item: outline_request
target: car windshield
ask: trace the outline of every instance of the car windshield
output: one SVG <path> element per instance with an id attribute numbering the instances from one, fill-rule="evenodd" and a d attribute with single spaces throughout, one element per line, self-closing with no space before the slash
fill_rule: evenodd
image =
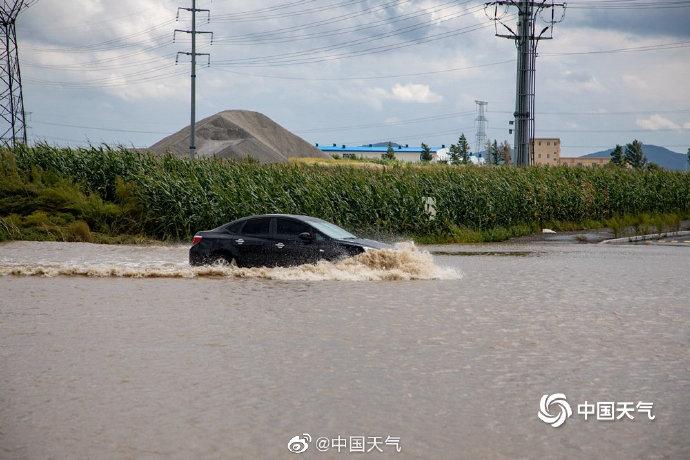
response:
<path id="1" fill-rule="evenodd" d="M 309 221 L 310 224 L 318 230 L 330 237 L 336 239 L 353 239 L 358 237 L 350 233 L 334 224 L 328 222 L 322 221 Z"/>

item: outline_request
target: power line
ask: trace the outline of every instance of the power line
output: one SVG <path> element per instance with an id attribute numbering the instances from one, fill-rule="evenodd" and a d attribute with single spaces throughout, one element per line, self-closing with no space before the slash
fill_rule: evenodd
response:
<path id="1" fill-rule="evenodd" d="M 221 15 L 221 17 L 230 18 L 235 17 L 250 16 L 260 14 L 264 12 L 270 12 L 290 8 L 294 6 L 308 3 L 312 3 L 316 0 L 299 0 L 297 1 L 287 2 L 280 4 L 262 8 L 251 10 L 247 10 L 239 12 L 231 13 L 225 15 Z"/>
<path id="2" fill-rule="evenodd" d="M 225 15 L 218 15 L 216 19 L 220 22 L 249 22 L 262 21 L 272 19 L 281 19 L 289 17 L 301 16 L 316 13 L 360 3 L 366 2 L 368 0 L 348 0 L 344 1 L 340 0 L 326 5 L 319 6 L 291 12 L 280 12 L 270 15 L 249 15 L 241 17 L 236 16 L 232 17 Z"/>
<path id="3" fill-rule="evenodd" d="M 213 69 L 248 77 L 277 79 L 282 80 L 313 81 L 332 81 L 365 80 L 416 77 L 476 69 L 510 63 L 515 63 L 514 59 L 469 66 L 435 70 L 423 72 L 381 75 L 333 77 L 305 77 L 284 75 L 256 74 L 238 71 L 233 69 L 215 67 Z M 674 42 L 634 47 L 584 51 L 577 52 L 544 53 L 540 55 L 548 57 L 574 55 L 590 55 L 613 54 L 623 52 L 636 52 L 657 51 L 690 47 L 689 41 Z M 40 85 L 91 87 L 95 85 L 84 84 L 62 81 L 33 80 L 27 80 Z M 53 66 L 30 63 L 29 67 L 78 70 L 79 65 L 65 66 L 57 65 Z M 132 55 L 144 53 L 146 49 L 131 55 L 122 56 L 123 59 Z M 173 75 L 162 75 L 161 78 L 168 78 Z M 110 58 L 99 62 L 109 63 Z M 133 76 L 123 74 L 123 78 Z M 112 57 L 113 61 L 121 57 Z M 133 65 L 131 67 L 140 67 L 140 65 Z M 123 84 L 114 84 L 118 87 Z"/>
<path id="4" fill-rule="evenodd" d="M 658 51 L 660 50 L 684 48 L 690 47 L 690 41 L 681 41 L 679 42 L 674 42 L 650 45 L 645 45 L 634 47 L 599 50 L 580 51 L 551 53 L 542 53 L 541 56 L 560 56 L 583 55 L 610 54 L 632 52 Z"/>
<path id="5" fill-rule="evenodd" d="M 343 126 L 298 130 L 296 131 L 302 134 L 313 133 L 318 133 L 344 131 L 361 129 L 398 126 L 402 125 L 428 121 L 433 121 L 452 118 L 474 114 L 474 111 L 466 111 L 462 112 L 457 112 L 442 114 L 438 114 L 429 116 L 410 119 L 400 120 L 390 122 L 361 124 L 357 125 Z"/>
<path id="6" fill-rule="evenodd" d="M 217 67 L 214 69 L 249 77 L 277 79 L 282 80 L 319 81 L 373 80 L 377 79 L 400 78 L 432 75 L 453 72 L 468 70 L 511 63 L 516 63 L 515 59 L 506 60 L 463 67 L 442 69 L 423 72 L 398 74 L 359 76 L 331 77 L 305 77 L 285 75 L 259 74 L 249 73 Z M 624 52 L 635 52 L 658 51 L 672 49 L 686 48 L 690 47 L 690 42 L 686 41 L 674 42 L 634 47 L 571 52 L 540 53 L 541 56 L 552 57 L 557 56 L 614 54 Z M 239 68 L 251 66 L 238 65 Z"/>
<path id="7" fill-rule="evenodd" d="M 420 24 L 415 24 L 387 32 L 331 45 L 318 47 L 300 51 L 252 57 L 220 60 L 216 64 L 245 67 L 250 66 L 266 66 L 292 64 L 304 62 L 323 62 L 327 60 L 331 60 L 332 56 L 323 58 L 317 56 L 323 53 L 364 44 L 368 44 L 374 41 L 416 31 L 427 26 L 431 22 L 427 21 Z M 463 28 L 430 35 L 416 39 L 412 39 L 392 45 L 383 45 L 361 50 L 352 51 L 336 56 L 337 58 L 357 56 L 363 53 L 369 54 L 385 48 L 398 49 L 415 44 L 424 43 L 464 33 L 486 27 L 482 24 L 473 24 Z M 461 14 L 456 14 L 440 18 L 436 22 L 443 21 L 473 14 L 481 10 L 475 9 Z"/>
<path id="8" fill-rule="evenodd" d="M 352 51 L 323 57 L 311 56 L 293 60 L 277 58 L 268 62 L 255 61 L 257 62 L 240 62 L 240 63 L 224 61 L 221 65 L 228 65 L 232 67 L 279 67 L 328 62 L 367 55 L 374 55 L 441 40 L 484 29 L 488 25 L 480 24 L 474 24 L 460 29 L 429 35 L 423 38 L 413 39 L 389 45 L 381 45 L 356 51 Z M 365 39 L 362 43 L 366 43 Z"/>
<path id="9" fill-rule="evenodd" d="M 313 81 L 336 81 L 359 80 L 371 80 L 380 79 L 403 78 L 432 75 L 436 74 L 470 70 L 487 67 L 500 65 L 510 63 L 515 63 L 514 59 L 507 60 L 490 63 L 480 64 L 469 66 L 444 69 L 423 72 L 387 75 L 369 76 L 327 77 L 302 77 L 282 75 L 271 75 L 246 73 L 224 68 L 214 68 L 214 69 L 238 75 L 253 77 L 286 80 Z"/>
<path id="10" fill-rule="evenodd" d="M 464 117 L 475 114 L 475 110 L 470 111 L 453 112 L 393 121 L 389 122 L 369 123 L 302 129 L 297 129 L 294 131 L 303 134 L 322 133 L 386 127 L 395 127 L 404 125 Z M 109 128 L 98 126 L 75 124 L 63 122 L 39 120 L 32 121 L 36 124 L 83 129 L 110 132 L 115 132 L 139 134 L 153 134 L 170 135 L 170 131 L 158 131 L 118 128 Z M 538 112 L 537 115 L 605 115 L 634 115 L 664 113 L 690 113 L 690 109 L 676 109 L 674 110 L 659 110 L 612 112 L 607 113 L 586 111 L 578 112 Z M 645 129 L 641 128 L 620 130 L 612 129 L 564 129 L 554 128 L 554 131 L 565 132 L 652 132 L 664 130 Z M 513 112 L 505 111 L 491 111 L 490 113 L 508 114 Z M 503 131 L 503 128 L 486 128 L 493 131 Z M 455 129 L 451 131 L 443 131 L 440 133 L 455 133 L 459 131 Z M 679 130 L 670 128 L 666 131 L 677 131 Z"/>
<path id="11" fill-rule="evenodd" d="M 167 69 L 171 69 L 172 65 L 168 64 L 148 69 L 144 69 L 135 72 L 110 76 L 84 82 L 55 81 L 35 79 L 26 79 L 26 81 L 40 86 L 64 88 L 76 88 L 80 89 L 91 88 L 97 89 L 140 84 L 152 81 L 172 78 L 177 74 L 173 73 L 160 73 L 161 70 Z"/>
<path id="12" fill-rule="evenodd" d="M 142 17 L 146 17 L 146 13 L 159 7 L 158 4 L 150 7 L 141 9 L 121 16 L 111 17 L 107 19 L 98 21 L 80 21 L 82 24 L 78 24 L 56 27 L 41 27 L 41 33 L 50 32 L 61 31 L 76 29 L 83 30 L 98 27 L 102 27 L 103 24 L 118 23 L 124 19 L 134 16 Z"/>
<path id="13" fill-rule="evenodd" d="M 236 45 L 241 44 L 254 44 L 258 45 L 276 43 L 282 43 L 330 37 L 347 33 L 360 32 L 385 26 L 389 27 L 400 22 L 405 22 L 423 16 L 435 14 L 448 9 L 454 9 L 470 2 L 459 3 L 455 1 L 451 1 L 429 8 L 423 8 L 404 14 L 392 16 L 366 23 L 359 23 L 355 25 L 333 29 L 319 30 L 319 26 L 330 25 L 364 15 L 370 15 L 377 11 L 388 9 L 413 0 L 394 0 L 390 2 L 365 8 L 359 11 L 296 26 L 285 27 L 268 31 L 218 38 L 219 43 Z M 457 14 L 424 21 L 424 24 L 437 23 L 439 19 L 446 20 L 452 16 L 457 16 Z M 294 35 L 294 33 L 307 30 L 311 33 Z"/>
<path id="14" fill-rule="evenodd" d="M 571 8 L 576 9 L 601 10 L 625 10 L 632 11 L 636 10 L 653 9 L 685 8 L 690 6 L 690 2 L 686 0 L 652 1 L 620 0 L 622 1 L 605 1 L 591 2 L 581 1 L 568 6 Z"/>
<path id="15" fill-rule="evenodd" d="M 62 127 L 76 128 L 81 129 L 101 131 L 108 132 L 129 133 L 136 134 L 158 134 L 167 135 L 171 134 L 170 132 L 158 131 L 153 131 L 130 129 L 122 129 L 93 126 L 72 124 L 68 123 L 54 122 L 36 120 L 31 121 L 36 124 L 42 125 Z"/>
<path id="16" fill-rule="evenodd" d="M 425 39 L 389 45 L 385 45 L 328 56 L 324 58 L 315 58 L 311 56 L 298 57 L 286 61 L 287 55 L 277 55 L 281 60 L 275 59 L 271 62 L 225 63 L 221 60 L 221 65 L 238 68 L 245 67 L 267 67 L 316 63 L 390 51 L 427 42 L 432 40 Z M 255 75 L 259 77 L 290 80 L 337 81 L 346 80 L 396 78 L 438 74 L 507 63 L 512 61 L 502 61 L 498 63 L 490 63 L 460 68 L 444 69 L 435 71 L 390 75 L 375 76 L 323 78 L 315 77 L 309 78 L 283 75 Z M 119 68 L 115 61 L 128 59 L 128 54 L 88 62 L 83 65 L 60 66 L 47 64 L 31 63 L 30 66 L 41 68 L 50 68 L 58 70 L 83 70 L 93 72 L 103 69 L 110 69 Z M 563 53 L 545 53 L 545 56 L 585 54 L 596 54 L 671 49 L 690 46 L 687 42 L 677 42 L 621 49 Z M 35 84 L 54 85 L 69 88 L 94 87 L 104 80 L 107 86 L 117 86 L 121 84 L 112 82 L 110 78 L 82 83 L 32 80 Z M 226 69 L 218 69 L 244 76 L 256 76 L 249 73 Z M 324 51 L 323 47 L 319 49 L 299 52 L 303 55 Z M 128 62 L 123 67 L 136 67 L 140 69 L 143 64 Z M 170 44 L 167 43 L 148 48 L 151 51 L 164 48 Z M 352 41 L 334 46 L 338 47 L 353 46 Z M 109 41 L 123 41 L 125 37 L 120 37 Z M 167 75 L 157 75 L 155 79 L 164 79 Z M 131 54 L 146 54 L 146 49 Z M 131 35 L 141 34 L 146 31 L 139 31 Z M 109 42 L 102 42 L 94 45 L 99 46 Z M 147 76 L 142 82 L 149 81 Z M 291 2 L 293 6 L 300 3 Z M 447 38 L 442 36 L 434 39 Z M 74 51 L 61 49 L 59 51 Z M 83 49 L 78 51 L 88 51 Z"/>
<path id="17" fill-rule="evenodd" d="M 26 47 L 35 51 L 47 53 L 54 52 L 85 53 L 91 53 L 95 51 L 110 51 L 118 49 L 122 49 L 132 47 L 141 47 L 142 43 L 131 40 L 148 34 L 153 31 L 160 30 L 167 28 L 175 22 L 175 19 L 169 19 L 162 22 L 146 28 L 142 30 L 103 41 L 79 46 L 57 48 L 53 47 L 39 47 L 28 45 Z M 164 40 L 168 41 L 169 34 L 153 37 L 152 41 L 155 43 Z"/>

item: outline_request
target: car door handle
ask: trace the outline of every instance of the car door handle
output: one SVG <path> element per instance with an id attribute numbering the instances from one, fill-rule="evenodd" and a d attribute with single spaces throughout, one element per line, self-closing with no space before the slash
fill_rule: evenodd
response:
<path id="1" fill-rule="evenodd" d="M 280 249 L 281 249 L 285 246 L 284 244 L 279 242 L 278 244 L 277 242 L 275 246 Z"/>
<path id="2" fill-rule="evenodd" d="M 244 240 L 242 239 L 238 239 L 234 241 L 239 245 L 242 245 L 244 242 Z"/>

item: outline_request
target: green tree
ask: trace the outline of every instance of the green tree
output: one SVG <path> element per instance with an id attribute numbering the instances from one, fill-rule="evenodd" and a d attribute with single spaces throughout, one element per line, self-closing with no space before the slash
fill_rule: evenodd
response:
<path id="1" fill-rule="evenodd" d="M 501 158 L 502 165 L 503 164 L 511 164 L 511 148 L 510 144 L 506 141 L 502 141 L 504 142 L 499 146 L 499 151 Z"/>
<path id="2" fill-rule="evenodd" d="M 688 170 L 690 170 L 690 148 L 688 148 L 687 156 Z"/>
<path id="3" fill-rule="evenodd" d="M 624 164 L 624 157 L 623 150 L 622 146 L 617 144 L 613 151 L 612 151 L 610 155 L 611 159 L 610 161 L 615 165 L 619 166 L 623 166 Z"/>
<path id="4" fill-rule="evenodd" d="M 448 149 L 448 153 L 450 153 L 450 164 L 457 165 L 470 163 L 470 144 L 467 143 L 467 138 L 465 137 L 465 133 L 462 133 L 458 139 L 458 144 L 451 144 L 450 148 Z"/>
<path id="5" fill-rule="evenodd" d="M 458 145 L 454 144 L 451 144 L 449 148 L 450 164 L 455 165 L 461 164 L 459 149 Z"/>
<path id="6" fill-rule="evenodd" d="M 633 142 L 626 145 L 624 157 L 626 163 L 630 165 L 636 169 L 640 169 L 644 167 L 647 162 L 646 158 L 643 151 L 643 144 L 636 139 Z"/>
<path id="7" fill-rule="evenodd" d="M 450 163 L 454 165 L 463 164 L 469 164 L 469 145 L 463 132 L 458 140 L 458 144 L 452 144 L 449 148 L 450 159 Z"/>
<path id="8" fill-rule="evenodd" d="M 499 150 L 498 142 L 495 139 L 493 142 L 489 141 L 487 142 L 486 151 L 486 156 L 487 156 L 486 160 L 488 164 L 497 165 L 502 164 L 503 159 Z"/>
<path id="9" fill-rule="evenodd" d="M 385 159 L 390 160 L 395 160 L 395 151 L 393 147 L 392 142 L 389 141 L 387 145 L 387 150 L 385 155 L 384 156 Z"/>
<path id="10" fill-rule="evenodd" d="M 427 144 L 423 143 L 421 143 L 422 153 L 421 151 L 420 160 L 423 162 L 430 162 L 432 159 L 432 152 L 430 148 Z"/>
<path id="11" fill-rule="evenodd" d="M 489 165 L 490 163 L 492 166 L 494 160 L 493 155 L 493 148 L 491 140 L 488 140 L 485 145 L 485 154 L 484 152 L 485 160 L 485 164 Z"/>
<path id="12" fill-rule="evenodd" d="M 462 133 L 458 141 L 458 149 L 460 161 L 461 164 L 470 164 L 470 148 L 464 133 Z"/>

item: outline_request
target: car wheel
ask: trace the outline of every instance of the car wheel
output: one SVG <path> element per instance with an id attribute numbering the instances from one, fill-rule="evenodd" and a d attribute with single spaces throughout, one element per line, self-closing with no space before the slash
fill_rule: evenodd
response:
<path id="1" fill-rule="evenodd" d="M 233 257 L 229 256 L 225 256 L 221 259 L 224 261 L 224 264 L 233 268 L 235 268 L 239 267 L 239 266 L 236 259 Z"/>
<path id="2" fill-rule="evenodd" d="M 238 267 L 239 265 L 236 260 L 235 258 L 230 255 L 219 255 L 214 258 L 214 259 L 212 263 L 224 266 L 234 267 Z"/>

